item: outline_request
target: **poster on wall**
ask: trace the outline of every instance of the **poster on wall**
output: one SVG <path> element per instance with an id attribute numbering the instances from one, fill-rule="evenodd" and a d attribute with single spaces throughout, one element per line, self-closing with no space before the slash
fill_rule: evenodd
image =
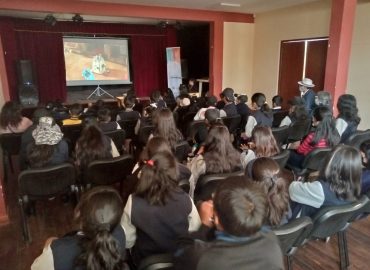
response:
<path id="1" fill-rule="evenodd" d="M 172 91 L 175 98 L 180 95 L 179 94 L 179 88 L 180 84 L 182 84 L 181 61 L 180 52 L 180 47 L 168 47 L 170 48 L 166 48 L 167 68 L 167 72 L 168 86 Z"/>

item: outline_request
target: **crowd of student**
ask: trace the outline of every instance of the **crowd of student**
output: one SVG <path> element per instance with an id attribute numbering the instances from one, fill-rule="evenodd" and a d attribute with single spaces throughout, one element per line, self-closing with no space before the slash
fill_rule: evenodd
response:
<path id="1" fill-rule="evenodd" d="M 42 254 L 33 262 L 32 269 L 132 269 L 148 256 L 161 253 L 173 253 L 176 269 L 284 269 L 282 255 L 277 238 L 270 230 L 300 216 L 312 216 L 325 206 L 348 204 L 357 199 L 370 188 L 370 141 L 363 143 L 359 149 L 344 144 L 357 129 L 360 120 L 354 95 L 344 94 L 338 100 L 337 106 L 339 113 L 337 119 L 333 118 L 331 97 L 328 92 L 320 91 L 315 97 L 312 80 L 306 79 L 298 82 L 302 97 L 296 97 L 289 102 L 290 106 L 285 118 L 274 122 L 274 115 L 282 111 L 282 97 L 274 96 L 272 108 L 268 107 L 264 93 L 255 93 L 251 98 L 251 107 L 247 105 L 248 99 L 246 95 L 235 96 L 232 88 L 223 89 L 220 102 L 213 95 L 195 99 L 189 95 L 185 86 L 180 87 L 180 96 L 174 99 L 168 91 L 162 95 L 159 91 L 153 92 L 151 104 L 144 108 L 135 102 L 136 98 L 129 94 L 123 101 L 124 108 L 112 122 L 112 112 L 100 100 L 83 112 L 81 105 L 75 104 L 69 110 L 69 114 L 59 103 L 36 109 L 32 121 L 21 114 L 21 107 L 15 102 L 7 102 L 0 112 L 0 133 L 22 133 L 20 160 L 22 169 L 47 167 L 65 162 L 73 162 L 82 175 L 91 161 L 117 157 L 122 146 L 116 146 L 104 132 L 122 128 L 116 121 L 125 120 L 137 120 L 135 131 L 136 135 L 143 126 L 155 126 L 132 172 L 137 181 L 135 189 L 125 204 L 118 193 L 113 188 L 97 187 L 85 192 L 75 210 L 76 231 L 59 238 L 47 239 Z M 290 149 L 289 166 L 301 167 L 305 157 L 316 148 L 329 147 L 333 149 L 316 179 L 310 182 L 289 179 L 277 162 L 270 158 L 279 154 L 281 150 L 272 133 L 273 127 L 309 122 L 311 126 L 303 139 L 286 146 Z M 187 138 L 182 125 L 190 111 L 194 120 L 204 122 L 193 135 L 192 140 L 194 150 L 186 165 L 175 159 L 175 145 Z M 233 176 L 221 182 L 206 201 L 194 201 L 198 181 L 203 175 L 238 172 L 244 170 L 244 176 Z M 63 126 L 85 125 L 72 152 L 63 135 Z M 222 119 L 240 115 L 241 145 L 234 145 L 239 140 L 230 134 Z M 179 185 L 180 180 L 189 181 L 190 190 L 186 193 Z"/>

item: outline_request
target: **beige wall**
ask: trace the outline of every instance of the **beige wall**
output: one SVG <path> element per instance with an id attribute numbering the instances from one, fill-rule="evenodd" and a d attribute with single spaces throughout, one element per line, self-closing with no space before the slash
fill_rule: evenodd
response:
<path id="1" fill-rule="evenodd" d="M 273 95 L 277 94 L 279 68 L 280 48 L 280 44 L 282 40 L 287 40 L 305 38 L 323 37 L 329 35 L 329 27 L 331 11 L 331 2 L 328 0 L 321 0 L 310 4 L 300 5 L 265 13 L 257 14 L 255 18 L 255 31 L 253 77 L 253 90 L 265 93 L 269 104 Z"/>
<path id="2" fill-rule="evenodd" d="M 356 11 L 356 16 L 354 29 L 350 62 L 348 82 L 347 87 L 349 93 L 354 95 L 357 99 L 360 117 L 362 118 L 359 128 L 362 129 L 370 129 L 370 61 L 370 3 L 358 3 Z"/>
<path id="3" fill-rule="evenodd" d="M 240 23 L 224 23 L 224 33 L 223 56 L 223 69 L 222 88 L 229 87 L 234 89 L 236 93 L 240 93 L 249 94 L 252 88 L 253 53 L 254 31 L 254 24 Z"/>

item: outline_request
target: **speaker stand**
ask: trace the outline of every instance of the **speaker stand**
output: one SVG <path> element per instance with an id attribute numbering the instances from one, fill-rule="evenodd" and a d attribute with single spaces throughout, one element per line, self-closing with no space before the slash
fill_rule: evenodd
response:
<path id="1" fill-rule="evenodd" d="M 113 98 L 115 98 L 115 97 L 100 87 L 100 85 L 98 85 L 94 91 L 86 98 L 89 99 L 94 95 L 98 97 L 100 97 L 105 94 Z"/>

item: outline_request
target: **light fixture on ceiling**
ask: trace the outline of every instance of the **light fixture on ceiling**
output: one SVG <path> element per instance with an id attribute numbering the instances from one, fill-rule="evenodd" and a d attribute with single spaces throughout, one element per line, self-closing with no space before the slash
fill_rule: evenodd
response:
<path id="1" fill-rule="evenodd" d="M 57 19 L 51 14 L 49 14 L 44 18 L 44 22 L 49 25 L 51 26 L 55 26 L 56 22 L 57 24 Z"/>
<path id="2" fill-rule="evenodd" d="M 73 22 L 78 24 L 82 24 L 84 20 L 82 16 L 79 14 L 75 14 L 72 18 L 72 20 Z"/>
<path id="3" fill-rule="evenodd" d="M 221 2 L 220 4 L 221 6 L 236 7 L 241 7 L 241 4 L 235 3 Z"/>

